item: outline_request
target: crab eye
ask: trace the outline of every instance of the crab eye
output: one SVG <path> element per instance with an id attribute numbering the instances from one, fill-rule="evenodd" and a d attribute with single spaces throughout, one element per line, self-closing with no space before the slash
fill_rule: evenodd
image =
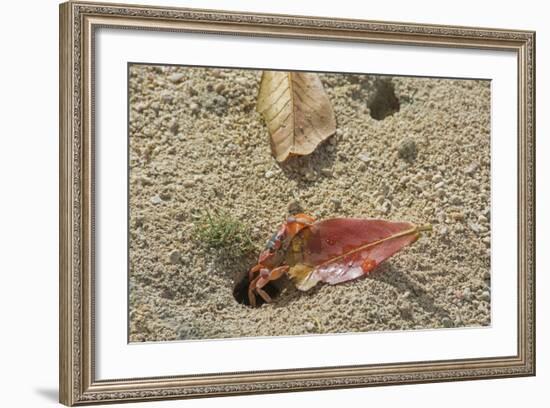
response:
<path id="1" fill-rule="evenodd" d="M 266 246 L 266 248 L 271 249 L 273 249 L 275 245 L 277 238 L 277 233 L 276 233 L 267 241 Z"/>

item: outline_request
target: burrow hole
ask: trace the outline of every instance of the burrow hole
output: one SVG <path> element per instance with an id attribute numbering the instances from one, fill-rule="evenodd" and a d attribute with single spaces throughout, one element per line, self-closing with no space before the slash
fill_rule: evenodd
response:
<path id="1" fill-rule="evenodd" d="M 235 299 L 238 303 L 243 304 L 247 306 L 251 306 L 248 295 L 249 280 L 248 276 L 248 272 L 239 274 L 236 279 L 233 291 L 233 295 Z M 276 281 L 270 282 L 263 288 L 269 295 L 273 300 L 279 295 L 282 289 L 282 279 Z M 257 307 L 261 306 L 265 302 L 260 296 L 256 295 L 256 305 Z"/>
<path id="2" fill-rule="evenodd" d="M 374 84 L 374 92 L 369 97 L 367 101 L 367 107 L 369 108 L 371 117 L 377 120 L 382 120 L 400 110 L 400 102 L 395 93 L 395 88 L 393 82 L 388 77 L 383 79 L 377 79 Z"/>

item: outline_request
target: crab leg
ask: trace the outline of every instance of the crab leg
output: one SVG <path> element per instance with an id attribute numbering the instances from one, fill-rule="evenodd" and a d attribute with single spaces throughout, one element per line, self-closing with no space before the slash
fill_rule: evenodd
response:
<path id="1" fill-rule="evenodd" d="M 256 305 L 256 297 L 254 293 L 255 286 L 257 282 L 261 277 L 262 276 L 257 276 L 256 278 L 251 281 L 250 282 L 248 290 L 248 294 L 249 302 L 252 307 L 255 307 Z"/>
<path id="2" fill-rule="evenodd" d="M 272 299 L 267 292 L 260 288 L 256 288 L 256 291 L 262 298 L 266 303 L 271 303 L 272 301 Z"/>
<path id="3" fill-rule="evenodd" d="M 310 225 L 314 222 L 311 220 L 313 219 L 308 216 L 301 215 L 298 215 L 294 216 L 289 216 L 286 220 L 286 224 L 293 223 L 298 223 L 304 225 Z"/>
<path id="4" fill-rule="evenodd" d="M 279 279 L 290 269 L 288 265 L 284 265 L 273 269 L 273 270 L 262 273 L 265 269 L 260 272 L 260 277 L 255 284 L 255 290 L 267 303 L 271 303 L 272 299 L 262 288 L 267 285 L 271 281 Z"/>
<path id="5" fill-rule="evenodd" d="M 276 280 L 282 277 L 290 268 L 288 265 L 284 265 L 275 268 L 268 273 L 267 276 L 263 275 L 264 276 L 261 275 L 262 278 L 266 279 L 266 282 L 262 284 L 258 283 L 256 284 L 260 288 L 264 286 L 270 281 Z"/>
<path id="6" fill-rule="evenodd" d="M 252 282 L 254 278 L 254 274 L 259 271 L 264 267 L 262 264 L 257 264 L 249 270 L 249 282 Z"/>
<path id="7" fill-rule="evenodd" d="M 274 268 L 272 271 L 265 269 L 260 270 L 260 273 L 255 279 L 250 282 L 249 287 L 248 293 L 250 304 L 255 307 L 256 301 L 254 294 L 254 292 L 258 293 L 266 303 L 271 303 L 272 300 L 268 293 L 262 289 L 265 286 L 271 281 L 277 280 L 283 276 L 290 269 L 288 265 L 285 265 Z"/>

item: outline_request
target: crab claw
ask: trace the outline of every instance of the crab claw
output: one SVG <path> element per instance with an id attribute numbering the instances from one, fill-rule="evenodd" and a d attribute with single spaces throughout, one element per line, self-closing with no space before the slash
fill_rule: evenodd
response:
<path id="1" fill-rule="evenodd" d="M 258 276 L 250 282 L 248 292 L 249 301 L 251 306 L 254 307 L 256 306 L 256 293 L 267 303 L 271 303 L 272 299 L 268 293 L 263 289 L 269 282 L 274 281 L 281 278 L 285 273 L 289 271 L 289 266 L 284 265 L 275 268 L 271 270 L 264 268 L 260 269 Z"/>
<path id="2" fill-rule="evenodd" d="M 307 214 L 300 213 L 292 216 L 289 216 L 286 221 L 286 225 L 289 236 L 293 237 L 295 235 L 301 230 L 306 227 L 309 226 L 315 222 L 315 218 Z"/>

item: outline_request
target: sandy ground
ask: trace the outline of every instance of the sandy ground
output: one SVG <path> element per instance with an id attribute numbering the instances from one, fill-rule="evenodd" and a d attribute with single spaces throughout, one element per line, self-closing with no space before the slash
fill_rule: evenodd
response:
<path id="1" fill-rule="evenodd" d="M 130 342 L 150 341 L 436 328 L 490 325 L 490 83 L 486 81 L 391 77 L 387 83 L 368 75 L 320 74 L 321 78 L 334 107 L 338 131 L 309 157 L 295 158 L 280 166 L 271 156 L 267 130 L 255 107 L 261 71 L 133 65 L 130 70 L 130 217 L 129 234 Z M 202 247 L 193 236 L 194 224 L 201 211 L 222 207 L 251 227 L 258 251 L 289 213 L 300 208 L 320 219 L 340 216 L 378 218 L 433 224 L 435 230 L 392 257 L 366 278 L 334 286 L 319 285 L 308 293 L 299 292 L 287 281 L 281 281 L 282 291 L 274 303 L 254 309 L 236 302 L 232 292 L 241 274 L 255 263 L 256 253 L 235 260 Z M 371 112 L 390 100 L 393 88 L 401 110 L 381 120 L 372 119 Z"/>

